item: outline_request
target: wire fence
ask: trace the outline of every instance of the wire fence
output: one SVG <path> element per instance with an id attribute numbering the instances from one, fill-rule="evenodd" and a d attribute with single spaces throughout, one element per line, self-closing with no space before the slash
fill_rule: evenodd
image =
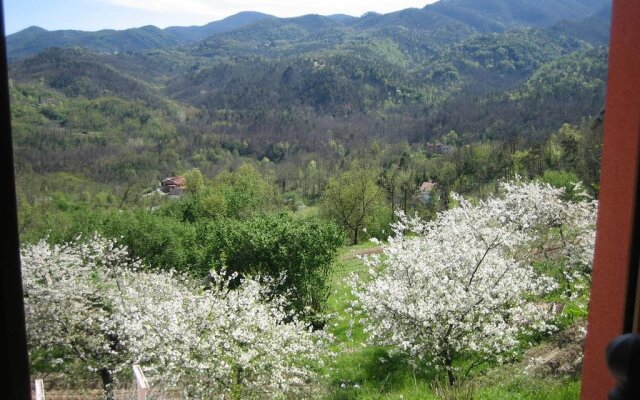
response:
<path id="1" fill-rule="evenodd" d="M 141 368 L 137 365 L 133 365 L 133 373 L 135 380 L 133 384 L 129 386 L 125 385 L 121 387 L 114 389 L 113 394 L 115 400 L 182 400 L 183 398 L 178 390 L 168 390 L 160 388 L 154 388 L 150 387 Z M 95 388 L 89 389 L 79 389 L 51 388 L 45 391 L 45 384 L 43 379 L 35 379 L 32 391 L 32 398 L 36 400 L 103 400 L 105 396 L 104 390 Z"/>

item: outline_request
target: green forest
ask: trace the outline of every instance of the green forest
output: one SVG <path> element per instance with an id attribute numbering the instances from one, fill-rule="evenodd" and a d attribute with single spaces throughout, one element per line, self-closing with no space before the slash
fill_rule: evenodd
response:
<path id="1" fill-rule="evenodd" d="M 281 18 L 248 11 L 201 27 L 138 28 L 121 31 L 49 31 L 35 27 L 7 36 L 12 127 L 32 373 L 55 381 L 50 390 L 99 388 L 107 399 L 131 377 L 130 366 L 135 359 L 155 383 L 177 377 L 152 398 L 179 398 L 464 399 L 577 399 L 580 385 L 581 345 L 587 315 L 591 246 L 599 186 L 611 3 L 607 1 L 443 0 L 423 8 L 354 17 L 342 15 Z M 166 334 L 150 334 L 140 309 L 166 326 Z M 187 312 L 174 303 L 161 312 L 151 307 L 173 298 L 194 306 Z M 417 299 L 427 296 L 411 283 L 431 293 L 446 289 L 428 308 Z M 206 347 L 170 347 L 162 339 L 183 332 L 173 343 L 193 342 Z M 78 287 L 78 306 L 69 304 L 69 281 Z M 486 344 L 496 334 L 486 326 L 502 326 L 505 338 Z M 132 293 L 149 292 L 149 303 L 137 303 Z M 517 286 L 510 295 L 499 291 L 502 283 Z M 229 322 L 227 309 L 234 309 L 239 322 Z M 40 326 L 59 313 L 48 331 Z M 64 316 L 64 308 L 77 311 L 74 317 Z M 482 292 L 492 294 L 486 298 L 467 297 Z M 495 279 L 495 290 L 481 285 Z M 119 307 L 120 298 L 136 305 Z M 488 321 L 492 309 L 502 313 Z M 475 314 L 477 307 L 496 304 Z M 69 340 L 51 341 L 58 334 Z"/>

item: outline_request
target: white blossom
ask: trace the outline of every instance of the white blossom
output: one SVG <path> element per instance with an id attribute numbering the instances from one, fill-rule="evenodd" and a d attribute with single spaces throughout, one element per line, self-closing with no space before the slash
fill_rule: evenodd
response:
<path id="1" fill-rule="evenodd" d="M 383 248 L 385 256 L 368 259 L 368 267 L 375 272 L 366 280 L 353 276 L 352 285 L 357 304 L 364 312 L 364 325 L 372 343 L 389 346 L 410 356 L 414 359 L 444 367 L 453 380 L 452 359 L 463 354 L 470 362 L 470 366 L 489 360 L 502 360 L 517 348 L 521 335 L 528 332 L 553 330 L 551 307 L 540 302 L 540 297 L 558 288 L 557 280 L 532 265 L 544 256 L 561 258 L 567 277 L 581 277 L 589 273 L 593 249 L 596 203 L 592 201 L 569 202 L 561 200 L 562 190 L 540 183 L 505 182 L 500 185 L 498 196 L 474 203 L 456 195 L 459 206 L 439 214 L 434 221 L 427 222 L 400 214 L 399 222 L 394 226 L 394 235 Z M 585 274 L 573 274 L 579 270 Z"/>
<path id="2" fill-rule="evenodd" d="M 167 387 L 182 391 L 187 398 L 278 398 L 286 396 L 303 397 L 317 377 L 315 372 L 326 355 L 327 333 L 314 331 L 287 310 L 287 303 L 281 296 L 265 301 L 266 288 L 257 279 L 247 279 L 233 289 L 231 283 L 237 277 L 216 273 L 212 275 L 210 289 L 204 289 L 175 273 L 144 271 L 140 263 L 129 258 L 127 250 L 111 241 L 96 236 L 89 241 L 50 247 L 46 242 L 24 247 L 21 252 L 23 268 L 27 325 L 32 357 L 57 358 L 63 353 L 70 365 L 79 365 L 91 372 L 109 371 L 117 376 L 134 363 L 141 365 L 152 385 Z"/>

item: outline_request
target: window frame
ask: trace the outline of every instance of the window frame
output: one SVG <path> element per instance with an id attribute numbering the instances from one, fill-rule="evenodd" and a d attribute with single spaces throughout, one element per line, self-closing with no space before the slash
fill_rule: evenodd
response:
<path id="1" fill-rule="evenodd" d="M 0 0 L 0 31 L 3 35 L 0 39 L 0 104 L 2 116 L 0 120 L 0 181 L 4 185 L 0 200 L 0 220 L 3 231 L 3 238 L 0 242 L 0 306 L 2 317 L 2 323 L 0 328 L 2 355 L 2 369 L 9 372 L 1 374 L 1 380 L 3 395 L 11 399 L 31 399 L 31 393 L 22 286 L 19 252 L 19 242 L 12 141 L 9 100 L 9 90 L 3 1 Z"/>
<path id="2" fill-rule="evenodd" d="M 635 309 L 640 247 L 640 221 L 638 188 L 640 144 L 640 26 L 637 22 L 640 18 L 640 2 L 632 0 L 613 0 L 608 67 L 608 75 L 601 174 L 596 244 L 592 280 L 592 285 L 582 377 L 581 399 L 606 399 L 608 391 L 616 384 L 605 363 L 605 349 L 614 338 L 621 334 L 634 332 L 638 313 Z"/>
<path id="3" fill-rule="evenodd" d="M 640 316 L 636 307 L 636 295 L 640 254 L 640 216 L 638 203 L 640 152 L 640 24 L 640 2 L 632 0 L 613 0 L 606 106 L 606 116 L 602 163 L 600 203 L 589 315 L 582 379 L 581 399 L 603 399 L 615 383 L 605 365 L 604 352 L 609 342 L 618 335 L 628 332 L 638 333 L 638 320 Z M 1 337 L 2 363 L 8 373 L 2 375 L 3 394 L 12 399 L 31 399 L 31 393 L 19 256 L 19 247 L 9 101 L 9 95 L 3 1 L 0 0 L 0 30 L 3 34 L 0 40 L 0 82 L 2 117 L 0 121 L 2 132 L 0 146 L 0 178 L 4 185 L 3 192 L 0 196 L 0 213 L 5 237 L 0 242 L 0 273 L 1 285 L 0 304 L 2 315 Z"/>

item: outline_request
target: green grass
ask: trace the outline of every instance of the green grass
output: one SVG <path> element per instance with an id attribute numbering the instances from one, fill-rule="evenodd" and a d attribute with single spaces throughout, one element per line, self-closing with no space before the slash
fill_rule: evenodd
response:
<path id="1" fill-rule="evenodd" d="M 376 246 L 372 242 L 355 246 L 345 247 L 341 251 L 333 273 L 333 290 L 328 301 L 329 312 L 333 314 L 333 318 L 329 321 L 329 329 L 336 339 L 332 349 L 337 355 L 325 366 L 326 386 L 325 400 L 355 400 L 384 399 L 423 400 L 438 399 L 431 388 L 432 383 L 439 378 L 434 370 L 423 370 L 415 371 L 405 357 L 398 355 L 390 355 L 387 348 L 366 345 L 366 334 L 351 312 L 351 303 L 354 299 L 348 281 L 349 276 L 354 273 L 365 276 L 367 272 L 363 262 L 355 255 L 374 250 Z M 573 379 L 543 379 L 531 377 L 516 373 L 523 368 L 517 364 L 485 368 L 482 375 L 478 374 L 469 383 L 475 387 L 475 400 L 572 400 L 579 397 L 580 381 Z"/>
<path id="2" fill-rule="evenodd" d="M 572 379 L 540 379 L 519 375 L 509 374 L 508 368 L 502 368 L 501 374 L 488 374 L 488 376 L 477 380 L 484 381 L 483 385 L 479 387 L 477 394 L 477 399 L 482 400 L 571 400 L 579 399 L 580 387 L 580 381 Z"/>
<path id="3" fill-rule="evenodd" d="M 348 281 L 350 275 L 354 273 L 361 275 L 366 274 L 366 269 L 362 261 L 356 257 L 359 254 L 373 250 L 378 246 L 372 243 L 366 243 L 355 246 L 346 247 L 341 250 L 333 275 L 333 283 L 334 289 L 329 299 L 329 311 L 335 315 L 330 324 L 330 331 L 337 339 L 332 349 L 337 355 L 328 368 L 328 399 L 342 400 L 347 399 L 425 399 L 436 398 L 430 395 L 424 396 L 430 392 L 428 383 L 434 376 L 432 372 L 429 376 L 417 371 L 415 376 L 408 360 L 401 356 L 390 356 L 386 348 L 377 346 L 365 346 L 366 336 L 362 326 L 355 320 L 350 310 L 351 303 L 354 299 Z"/>
<path id="4" fill-rule="evenodd" d="M 318 217 L 320 214 L 320 208 L 317 206 L 306 206 L 296 211 L 295 211 L 294 215 L 300 218 L 314 217 Z"/>

